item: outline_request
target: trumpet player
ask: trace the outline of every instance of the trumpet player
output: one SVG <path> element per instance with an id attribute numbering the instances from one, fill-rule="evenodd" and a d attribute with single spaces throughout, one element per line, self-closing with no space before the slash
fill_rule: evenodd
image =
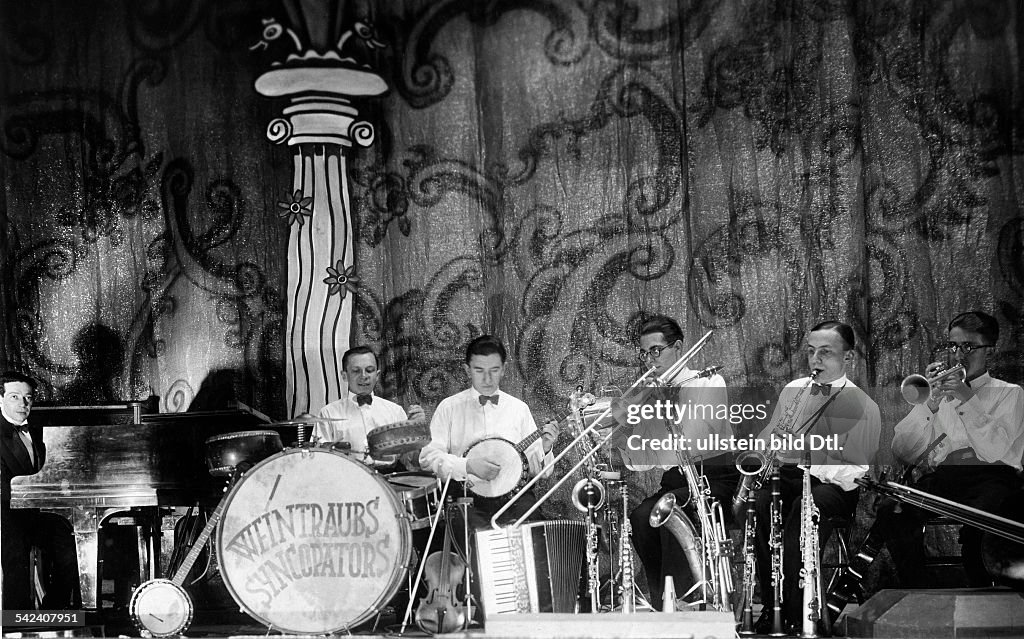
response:
<path id="1" fill-rule="evenodd" d="M 694 576 L 683 549 L 666 526 L 652 527 L 649 516 L 662 495 L 671 492 L 694 520 L 688 482 L 680 470 L 675 453 L 665 451 L 656 454 L 621 448 L 624 464 L 632 470 L 647 470 L 658 467 L 664 470 L 658 491 L 641 502 L 629 515 L 633 545 L 646 573 L 651 601 L 656 606 L 662 602 L 665 575 L 672 575 L 676 592 L 680 597 L 690 591 L 699 577 Z M 638 359 L 645 368 L 654 368 L 654 375 L 660 375 L 680 359 L 685 351 L 683 332 L 676 320 L 658 315 L 647 319 L 640 328 Z M 702 458 L 694 451 L 691 457 L 708 480 L 711 496 L 723 504 L 728 504 L 740 478 L 731 454 L 708 453 L 713 456 Z M 699 403 L 724 404 L 728 401 L 724 378 L 717 374 L 707 378 L 695 379 L 679 389 L 677 402 L 688 400 Z M 677 429 L 692 441 L 715 433 L 725 440 L 732 440 L 732 429 L 728 420 L 711 417 L 682 420 Z M 656 432 L 665 433 L 665 424 L 654 424 L 648 435 L 656 439 Z M 684 368 L 676 379 L 692 379 L 696 371 Z"/>
<path id="2" fill-rule="evenodd" d="M 814 326 L 805 337 L 804 352 L 812 375 L 789 382 L 781 394 L 769 423 L 759 438 L 768 440 L 781 431 L 791 435 L 789 446 L 778 452 L 781 498 L 782 581 L 781 616 L 784 631 L 800 630 L 804 614 L 799 574 L 802 562 L 801 533 L 801 502 L 803 471 L 795 465 L 810 457 L 811 492 L 820 514 L 818 532 L 820 549 L 831 532 L 830 517 L 853 517 L 860 490 L 854 481 L 866 473 L 877 452 L 880 429 L 880 414 L 877 404 L 848 378 L 848 374 L 856 359 L 854 330 L 839 321 L 827 321 Z M 772 631 L 772 610 L 775 599 L 771 543 L 771 495 L 766 486 L 756 494 L 757 530 L 757 571 L 764 611 L 754 627 L 758 635 Z M 809 435 L 833 436 L 834 445 L 818 450 L 806 450 L 814 444 Z M 793 441 L 803 441 L 806 448 L 799 450 Z"/>
<path id="3" fill-rule="evenodd" d="M 993 377 L 988 370 L 988 357 L 999 338 L 999 326 L 995 317 L 980 311 L 969 311 L 956 316 L 948 324 L 948 341 L 940 347 L 949 360 L 930 363 L 924 371 L 931 390 L 926 400 L 915 405 L 906 417 L 896 425 L 892 448 L 894 455 L 905 463 L 915 461 L 938 439 L 923 466 L 932 472 L 909 480 L 920 490 L 986 511 L 996 511 L 1009 495 L 1020 488 L 1019 472 L 1024 451 L 1024 388 Z M 926 587 L 922 523 L 934 515 L 912 506 L 887 503 L 879 508 L 877 526 L 887 542 L 903 587 Z M 981 558 L 981 530 L 965 526 L 961 529 L 962 560 L 970 586 L 986 586 L 992 583 Z M 963 366 L 962 374 L 943 374 L 942 370 L 957 365 Z"/>

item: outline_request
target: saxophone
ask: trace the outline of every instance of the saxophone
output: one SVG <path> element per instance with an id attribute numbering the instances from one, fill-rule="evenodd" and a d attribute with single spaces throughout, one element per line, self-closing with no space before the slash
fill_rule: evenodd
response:
<path id="1" fill-rule="evenodd" d="M 724 512 L 719 502 L 713 498 L 706 476 L 698 472 L 690 454 L 680 447 L 676 449 L 678 465 L 687 482 L 691 502 L 700 524 L 699 537 L 695 526 L 676 504 L 675 496 L 671 493 L 664 494 L 655 505 L 649 520 L 651 527 L 666 525 L 683 549 L 692 573 L 703 591 L 703 601 L 710 603 L 713 608 L 722 611 L 731 610 L 731 598 L 733 587 L 731 568 L 732 542 L 726 531 Z M 682 435 L 676 429 L 672 420 L 666 420 L 667 431 L 675 439 Z"/>
<path id="2" fill-rule="evenodd" d="M 622 575 L 621 613 L 626 614 L 635 613 L 635 604 L 632 551 L 630 547 L 631 529 L 629 518 L 627 484 L 623 481 L 620 487 L 622 500 L 623 516 L 622 533 L 620 537 L 620 563 Z"/>
<path id="3" fill-rule="evenodd" d="M 736 465 L 739 471 L 743 476 L 732 498 L 732 509 L 735 521 L 741 521 L 748 494 L 757 491 L 765 485 L 778 465 L 778 450 L 771 449 L 767 454 L 756 451 L 748 451 L 737 456 Z M 793 434 L 803 397 L 812 384 L 816 381 L 819 371 L 812 370 L 807 381 L 787 405 L 783 416 L 772 431 L 771 436 Z M 744 465 L 751 462 L 756 463 L 756 468 L 752 470 L 745 469 Z"/>
<path id="4" fill-rule="evenodd" d="M 810 462 L 802 467 L 804 472 L 801 505 L 801 518 L 800 541 L 802 560 L 800 572 L 800 584 L 803 593 L 802 608 L 802 626 L 801 637 L 808 638 L 817 637 L 817 622 L 821 619 L 820 610 L 821 599 L 820 584 L 820 565 L 818 523 L 820 513 L 814 502 L 811 486 Z"/>

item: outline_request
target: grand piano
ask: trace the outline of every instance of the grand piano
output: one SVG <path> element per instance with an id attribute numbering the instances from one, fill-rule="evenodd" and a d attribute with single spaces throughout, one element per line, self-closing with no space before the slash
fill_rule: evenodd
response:
<path id="1" fill-rule="evenodd" d="M 207 469 L 204 443 L 208 437 L 229 432 L 267 428 L 270 418 L 238 402 L 223 410 L 177 413 L 155 413 L 155 401 L 111 405 L 60 407 L 37 406 L 32 409 L 32 422 L 44 425 L 43 438 L 47 448 L 45 466 L 35 475 L 12 478 L 12 508 L 36 508 L 59 515 L 70 521 L 75 533 L 83 609 L 99 609 L 98 549 L 100 529 L 105 520 L 118 513 L 133 512 L 145 529 L 148 547 L 148 578 L 159 577 L 161 518 L 168 508 L 198 504 L 216 504 L 225 483 L 212 477 Z"/>

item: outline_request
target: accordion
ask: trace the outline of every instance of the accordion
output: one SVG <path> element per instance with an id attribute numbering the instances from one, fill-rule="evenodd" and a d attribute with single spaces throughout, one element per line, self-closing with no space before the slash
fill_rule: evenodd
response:
<path id="1" fill-rule="evenodd" d="M 586 542 L 584 522 L 565 520 L 554 520 L 492 530 L 481 530 L 476 533 L 478 574 L 483 609 L 486 617 L 497 614 L 551 612 L 573 613 L 576 609 Z"/>

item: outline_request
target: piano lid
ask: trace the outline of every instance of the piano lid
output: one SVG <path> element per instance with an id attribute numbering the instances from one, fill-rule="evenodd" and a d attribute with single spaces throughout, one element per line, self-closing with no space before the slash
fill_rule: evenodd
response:
<path id="1" fill-rule="evenodd" d="M 205 460 L 205 440 L 211 436 L 241 430 L 268 428 L 266 416 L 242 406 L 227 410 L 142 415 L 140 423 L 125 421 L 134 410 L 133 405 L 120 405 L 99 407 L 44 407 L 32 410 L 32 423 L 44 423 L 43 437 L 47 450 L 43 469 L 34 475 L 12 478 L 12 507 L 38 507 L 187 505 L 216 493 L 222 483 L 210 476 Z M 101 416 L 108 416 L 113 423 L 93 423 Z"/>

